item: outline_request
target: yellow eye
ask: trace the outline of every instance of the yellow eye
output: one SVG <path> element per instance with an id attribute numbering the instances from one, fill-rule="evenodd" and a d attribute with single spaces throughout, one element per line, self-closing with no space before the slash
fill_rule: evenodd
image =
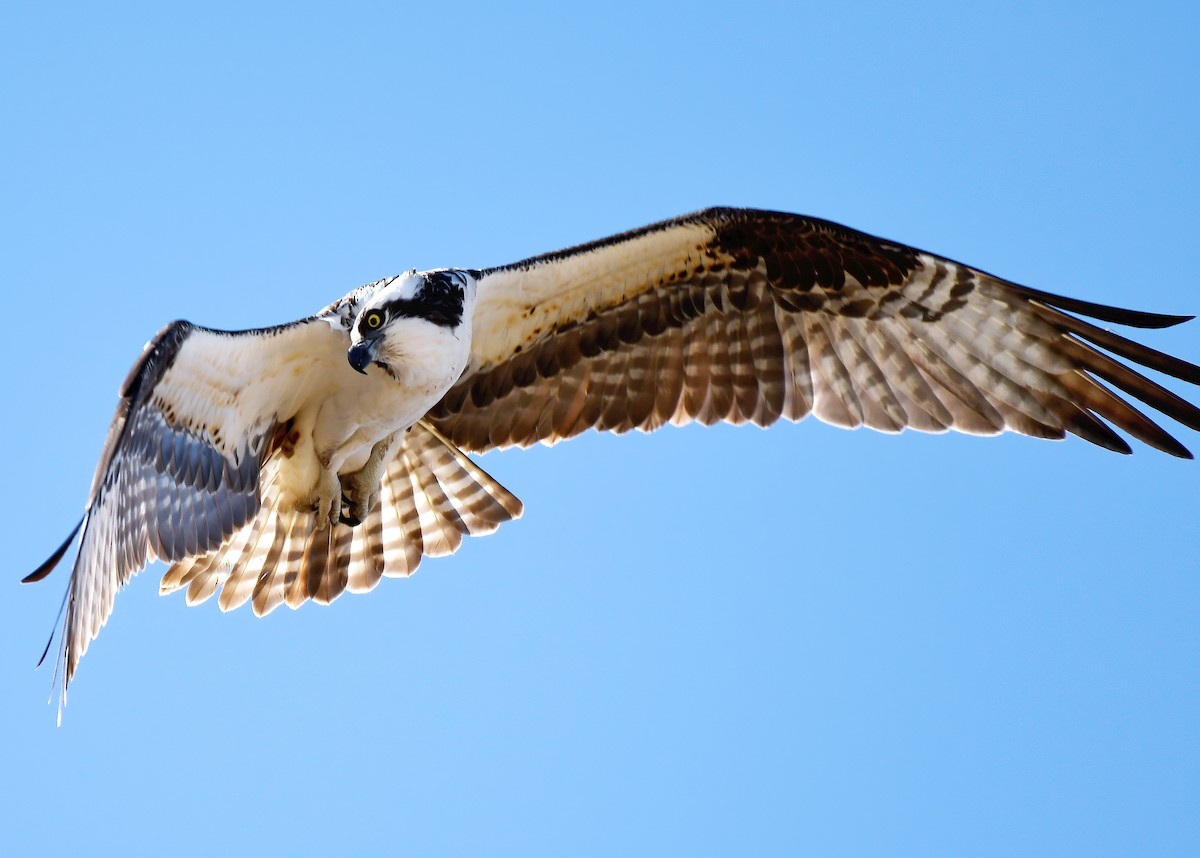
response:
<path id="1" fill-rule="evenodd" d="M 366 327 L 372 330 L 378 329 L 383 324 L 383 316 L 378 312 L 373 311 L 365 317 Z"/>

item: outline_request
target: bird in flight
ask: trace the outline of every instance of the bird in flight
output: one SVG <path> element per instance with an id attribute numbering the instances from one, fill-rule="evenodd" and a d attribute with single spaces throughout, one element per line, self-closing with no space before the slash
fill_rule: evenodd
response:
<path id="1" fill-rule="evenodd" d="M 409 576 L 424 557 L 452 554 L 465 536 L 487 534 L 522 513 L 521 502 L 465 454 L 556 442 L 592 428 L 620 433 L 695 422 L 768 424 L 808 416 L 846 428 L 995 434 L 1008 430 L 1045 439 L 1075 435 L 1112 451 L 1131 452 L 1118 430 L 1171 455 L 1190 458 L 1188 449 L 1118 392 L 1197 431 L 1200 409 L 1141 374 L 1138 365 L 1199 385 L 1200 367 L 1102 329 L 1081 317 L 1139 328 L 1164 328 L 1190 319 L 1109 307 L 1026 288 L 939 256 L 807 216 L 716 207 L 499 268 L 412 271 L 355 289 L 313 316 L 274 327 L 231 332 L 174 321 L 148 343 L 124 383 L 81 520 L 60 548 L 24 581 L 44 579 L 78 539 L 59 644 L 60 710 L 80 659 L 110 615 L 117 591 L 153 559 L 171 563 L 159 587 L 164 594 L 184 588 L 188 605 L 216 596 L 222 611 L 251 603 L 256 614 L 373 589 L 383 577 Z"/>

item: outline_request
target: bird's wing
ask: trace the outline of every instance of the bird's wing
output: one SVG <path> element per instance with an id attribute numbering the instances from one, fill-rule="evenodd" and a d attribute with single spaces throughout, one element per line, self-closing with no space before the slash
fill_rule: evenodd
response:
<path id="1" fill-rule="evenodd" d="M 559 441 L 591 427 L 619 432 L 694 421 L 769 424 L 782 417 L 797 421 L 810 413 L 836 426 L 993 434 L 1006 430 L 1055 439 L 1072 433 L 1114 451 L 1131 450 L 1108 423 L 1157 448 L 1177 456 L 1191 456 L 1181 443 L 1101 382 L 1105 382 L 1194 429 L 1200 429 L 1200 410 L 1112 356 L 1200 384 L 1200 368 L 1094 326 L 1072 314 L 1146 329 L 1170 326 L 1190 318 L 1141 313 L 1072 300 L 1024 288 L 953 261 L 820 220 L 782 213 L 712 208 L 592 243 L 481 272 L 474 318 L 472 360 L 461 378 L 426 418 L 456 445 L 470 451 Z"/>
<path id="2" fill-rule="evenodd" d="M 271 452 L 278 421 L 292 410 L 314 376 L 343 358 L 349 339 L 337 325 L 317 316 L 288 325 L 242 332 L 219 332 L 178 321 L 167 326 L 149 343 L 125 380 L 81 523 L 82 533 L 68 588 L 60 653 L 64 693 L 78 662 L 111 613 L 116 592 L 153 559 L 175 561 L 216 549 L 254 518 L 259 508 L 259 468 Z M 72 542 L 70 538 L 46 563 L 24 580 L 41 580 L 59 562 Z"/>

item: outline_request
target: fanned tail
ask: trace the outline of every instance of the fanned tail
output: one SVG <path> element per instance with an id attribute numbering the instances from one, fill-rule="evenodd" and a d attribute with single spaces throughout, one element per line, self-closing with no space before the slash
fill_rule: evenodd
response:
<path id="1" fill-rule="evenodd" d="M 499 525 L 522 515 L 522 502 L 423 420 L 406 433 L 381 481 L 379 505 L 355 528 L 342 523 L 318 529 L 313 512 L 278 509 L 271 462 L 263 503 L 257 516 L 216 552 L 174 564 L 163 577 L 159 591 L 164 594 L 186 587 L 188 605 L 197 604 L 220 592 L 218 603 L 222 610 L 232 610 L 250 601 L 260 617 L 284 603 L 295 609 L 309 599 L 326 605 L 348 590 L 359 594 L 373 589 L 383 577 L 406 577 L 415 571 L 423 556 L 442 556 L 456 551 L 465 537 L 491 534 Z"/>

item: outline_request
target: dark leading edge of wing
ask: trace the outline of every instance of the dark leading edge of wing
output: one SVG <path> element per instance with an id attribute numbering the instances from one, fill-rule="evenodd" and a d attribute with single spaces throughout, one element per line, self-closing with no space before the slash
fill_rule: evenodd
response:
<path id="1" fill-rule="evenodd" d="M 1200 430 L 1200 410 L 1112 356 L 1200 385 L 1200 368 L 1097 327 L 1069 313 L 1140 328 L 1164 328 L 1192 318 L 1130 311 L 1021 287 L 968 266 L 822 220 L 776 212 L 717 208 L 482 272 L 476 319 L 489 318 L 489 300 L 510 302 L 516 291 L 531 305 L 551 301 L 575 282 L 588 284 L 587 309 L 528 324 L 506 316 L 503 337 L 476 326 L 475 362 L 429 416 L 455 444 L 472 451 L 566 439 L 586 429 L 651 431 L 667 422 L 753 422 L 765 426 L 782 417 L 797 420 L 812 412 L 822 420 L 850 428 L 864 425 L 884 431 L 952 429 L 989 435 L 1007 429 L 1046 439 L 1070 433 L 1117 452 L 1131 451 L 1108 423 L 1173 456 L 1192 456 L 1179 441 L 1103 384 L 1100 379 L 1192 429 Z M 596 271 L 620 270 L 620 284 L 602 282 Z"/>

